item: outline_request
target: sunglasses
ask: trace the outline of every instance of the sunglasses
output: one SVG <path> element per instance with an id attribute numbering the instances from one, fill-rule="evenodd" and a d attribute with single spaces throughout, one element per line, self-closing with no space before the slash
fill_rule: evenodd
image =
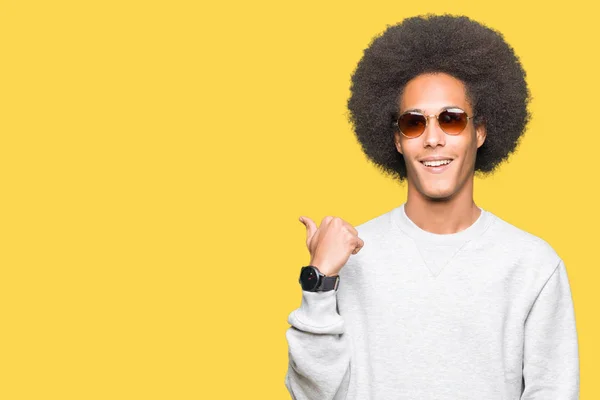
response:
<path id="1" fill-rule="evenodd" d="M 424 132 L 427 126 L 429 118 L 435 116 L 441 129 L 447 134 L 452 135 L 458 135 L 464 130 L 468 123 L 474 116 L 468 116 L 466 112 L 459 108 L 454 107 L 443 110 L 438 114 L 427 115 L 414 111 L 409 111 L 404 113 L 399 116 L 395 124 L 403 135 L 408 138 L 417 138 Z"/>

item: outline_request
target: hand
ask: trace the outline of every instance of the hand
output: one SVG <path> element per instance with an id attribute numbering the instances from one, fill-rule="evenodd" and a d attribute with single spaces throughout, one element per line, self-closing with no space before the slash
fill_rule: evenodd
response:
<path id="1" fill-rule="evenodd" d="M 363 240 L 359 238 L 357 230 L 347 222 L 338 217 L 327 216 L 323 218 L 319 227 L 308 217 L 302 216 L 298 219 L 307 227 L 307 233 L 306 244 L 311 256 L 310 265 L 316 266 L 321 272 L 327 276 L 333 276 L 337 275 L 352 254 L 357 254 L 364 245 Z"/>

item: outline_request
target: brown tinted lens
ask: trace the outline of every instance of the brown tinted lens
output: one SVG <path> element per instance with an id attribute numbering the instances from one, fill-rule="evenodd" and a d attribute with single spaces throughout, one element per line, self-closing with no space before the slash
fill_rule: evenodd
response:
<path id="1" fill-rule="evenodd" d="M 422 114 L 409 112 L 401 115 L 398 120 L 398 124 L 399 128 L 404 135 L 408 137 L 416 137 L 423 133 L 425 129 L 426 123 L 426 119 Z"/>
<path id="2" fill-rule="evenodd" d="M 442 130 L 448 134 L 456 135 L 463 131 L 467 124 L 468 120 L 466 113 L 462 111 L 458 110 L 445 110 L 439 114 L 439 124 Z"/>

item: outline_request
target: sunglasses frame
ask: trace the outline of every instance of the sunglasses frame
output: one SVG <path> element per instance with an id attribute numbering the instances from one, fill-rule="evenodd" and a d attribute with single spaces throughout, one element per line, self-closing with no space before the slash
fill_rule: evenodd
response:
<path id="1" fill-rule="evenodd" d="M 417 111 L 408 111 L 401 114 L 396 120 L 394 124 L 398 129 L 399 132 L 405 137 L 411 139 L 418 138 L 424 133 L 427 128 L 430 117 L 435 117 L 441 130 L 446 134 L 454 136 L 458 135 L 463 132 L 468 125 L 469 120 L 475 118 L 475 115 L 469 117 L 466 111 L 458 107 L 447 107 L 449 108 L 442 109 L 439 113 L 435 114 L 428 115 L 421 113 Z M 466 115 L 467 121 L 464 128 L 460 132 L 453 134 L 446 132 L 441 126 L 439 119 L 440 114 L 449 110 L 454 110 L 452 109 L 460 110 Z M 425 119 L 425 126 L 420 134 L 416 136 L 408 136 L 404 134 L 400 128 L 399 122 L 400 118 L 407 114 L 415 114 L 423 116 Z"/>

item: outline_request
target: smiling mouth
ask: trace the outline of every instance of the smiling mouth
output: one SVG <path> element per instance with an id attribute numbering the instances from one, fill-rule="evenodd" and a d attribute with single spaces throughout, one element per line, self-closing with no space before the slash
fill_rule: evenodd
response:
<path id="1" fill-rule="evenodd" d="M 452 159 L 446 159 L 446 160 L 426 161 L 419 161 L 426 166 L 431 167 L 435 167 L 450 164 L 452 161 Z"/>
<path id="2" fill-rule="evenodd" d="M 453 160 L 448 159 L 450 160 L 430 161 L 420 161 L 420 162 L 428 171 L 433 172 L 442 172 L 447 169 L 450 164 L 451 164 Z"/>

